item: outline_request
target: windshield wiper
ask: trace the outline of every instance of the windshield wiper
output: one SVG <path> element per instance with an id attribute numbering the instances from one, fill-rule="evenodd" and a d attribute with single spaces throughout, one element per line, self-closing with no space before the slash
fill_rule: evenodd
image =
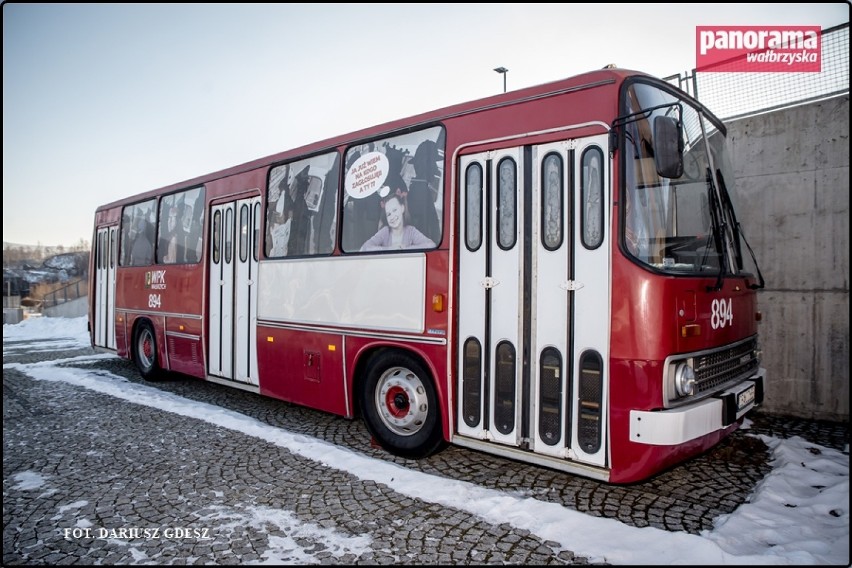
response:
<path id="1" fill-rule="evenodd" d="M 725 224 L 723 220 L 723 214 L 720 201 L 714 186 L 712 173 L 709 167 L 706 170 L 706 180 L 709 197 L 712 226 L 712 234 L 718 251 L 720 255 L 719 269 L 714 287 L 707 287 L 707 291 L 718 291 L 722 289 L 723 277 L 728 260 L 725 244 L 723 243 L 725 231 Z"/>
<path id="2" fill-rule="evenodd" d="M 716 234 L 715 228 L 711 222 L 710 232 L 704 240 L 704 254 L 699 265 L 698 264 L 697 269 L 701 272 L 703 272 L 705 266 L 710 266 L 707 263 L 711 250 L 711 242 L 716 242 L 715 238 Z"/>
<path id="3" fill-rule="evenodd" d="M 747 240 L 739 222 L 724 181 L 721 171 L 717 169 L 717 175 L 719 182 L 723 203 L 731 218 L 735 229 L 737 238 L 734 244 L 738 257 L 737 261 L 739 269 L 743 270 L 741 255 L 740 238 L 744 242 L 750 254 L 758 275 L 759 284 L 751 284 L 747 287 L 751 289 L 761 289 L 765 287 L 765 282 L 752 249 Z"/>

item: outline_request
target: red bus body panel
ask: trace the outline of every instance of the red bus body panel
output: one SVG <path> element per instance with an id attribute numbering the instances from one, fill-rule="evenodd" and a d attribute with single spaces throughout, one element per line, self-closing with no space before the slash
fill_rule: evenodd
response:
<path id="1" fill-rule="evenodd" d="M 198 264 L 116 268 L 116 354 L 131 358 L 134 327 L 143 318 L 154 325 L 162 367 L 200 378 L 207 378 L 208 296 L 210 206 L 257 195 L 265 212 L 267 179 L 271 167 L 295 158 L 335 149 L 345 151 L 347 145 L 416 126 L 439 123 L 446 129 L 442 234 L 437 250 L 426 252 L 426 279 L 423 299 L 424 333 L 392 338 L 368 329 L 328 326 L 258 324 L 256 347 L 260 394 L 350 418 L 358 415 L 359 382 L 370 357 L 387 348 L 403 349 L 421 359 L 435 381 L 445 441 L 453 441 L 457 400 L 459 347 L 454 317 L 459 288 L 471 284 L 458 281 L 458 220 L 454 217 L 459 177 L 457 158 L 462 153 L 553 142 L 575 137 L 605 134 L 618 114 L 619 92 L 623 80 L 637 73 L 624 70 L 606 69 L 543 85 L 457 105 L 293 149 L 102 206 L 95 213 L 95 229 L 119 225 L 123 206 L 200 185 L 205 188 L 204 255 Z M 613 167 L 610 177 L 611 290 L 609 377 L 608 471 L 610 482 L 625 483 L 642 479 L 708 449 L 737 427 L 737 423 L 677 446 L 658 446 L 630 442 L 630 410 L 659 410 L 664 408 L 663 363 L 672 354 L 693 352 L 725 345 L 756 334 L 756 294 L 744 279 L 724 278 L 721 291 L 705 291 L 716 284 L 715 278 L 678 278 L 653 273 L 628 260 L 619 247 L 619 167 Z M 732 324 L 715 330 L 711 326 L 713 299 L 730 299 L 734 314 Z M 151 271 L 163 271 L 164 287 L 157 290 L 161 304 L 152 306 Z M 95 259 L 93 254 L 89 289 L 95 290 Z M 95 319 L 95 308 L 90 304 L 90 323 Z M 343 255 L 337 243 L 333 256 Z M 260 263 L 267 262 L 261 245 Z"/>

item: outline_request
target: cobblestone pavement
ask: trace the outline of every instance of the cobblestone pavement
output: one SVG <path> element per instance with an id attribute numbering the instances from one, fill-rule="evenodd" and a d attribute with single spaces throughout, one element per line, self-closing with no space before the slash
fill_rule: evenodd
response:
<path id="1" fill-rule="evenodd" d="M 3 412 L 4 416 L 3 564 L 231 564 L 254 563 L 392 564 L 588 564 L 588 560 L 510 524 L 493 525 L 467 512 L 407 497 L 382 484 L 363 480 L 259 439 L 200 420 L 133 403 L 67 383 L 34 380 L 5 365 L 90 355 L 92 350 L 30 351 L 23 342 L 4 342 Z M 739 507 L 770 468 L 768 448 L 754 433 L 783 437 L 795 435 L 825 446 L 848 450 L 848 425 L 795 420 L 755 414 L 751 431 L 738 431 L 709 452 L 640 484 L 619 487 L 452 446 L 425 460 L 404 460 L 372 447 L 364 424 L 188 377 L 173 376 L 162 382 L 145 385 L 249 416 L 265 424 L 326 441 L 414 470 L 559 504 L 589 515 L 616 519 L 628 525 L 697 534 L 712 527 L 715 519 Z M 131 363 L 116 358 L 67 364 L 117 375 L 142 383 Z"/>

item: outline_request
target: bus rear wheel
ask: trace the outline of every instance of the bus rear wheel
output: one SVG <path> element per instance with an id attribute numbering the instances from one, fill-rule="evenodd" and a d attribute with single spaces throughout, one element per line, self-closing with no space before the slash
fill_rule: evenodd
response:
<path id="1" fill-rule="evenodd" d="M 412 356 L 403 352 L 389 352 L 376 357 L 369 363 L 360 395 L 361 414 L 369 431 L 382 448 L 395 455 L 407 458 L 420 458 L 428 456 L 438 450 L 444 442 L 441 428 L 437 395 L 433 382 L 423 366 Z"/>
<path id="2" fill-rule="evenodd" d="M 157 353 L 155 332 L 150 322 L 145 321 L 140 323 L 136 330 L 135 337 L 133 344 L 133 358 L 137 368 L 143 379 L 151 381 L 158 380 L 161 376 Z"/>

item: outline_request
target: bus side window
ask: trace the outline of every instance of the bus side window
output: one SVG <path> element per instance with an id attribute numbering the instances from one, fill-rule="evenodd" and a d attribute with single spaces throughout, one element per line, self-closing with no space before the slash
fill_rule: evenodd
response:
<path id="1" fill-rule="evenodd" d="M 212 254 L 214 263 L 217 264 L 220 262 L 221 254 L 221 211 L 216 210 L 213 219 L 213 230 L 212 234 L 213 244 L 212 242 L 213 249 Z"/>
<path id="2" fill-rule="evenodd" d="M 515 246 L 517 235 L 517 225 L 516 204 L 517 200 L 516 181 L 517 166 L 512 158 L 503 158 L 498 164 L 498 203 L 497 207 L 498 225 L 498 245 L 501 249 L 508 250 Z"/>
<path id="3" fill-rule="evenodd" d="M 467 168 L 465 176 L 465 223 L 466 231 L 465 240 L 467 248 L 471 251 L 477 251 L 481 245 L 483 236 L 482 211 L 483 196 L 482 189 L 482 166 L 478 163 L 471 163 Z"/>
<path id="4" fill-rule="evenodd" d="M 247 204 L 243 204 L 240 208 L 239 217 L 239 241 L 238 245 L 239 251 L 239 262 L 246 262 L 249 254 L 249 208 Z"/>
<path id="5" fill-rule="evenodd" d="M 132 218 L 130 214 L 130 209 L 126 208 L 122 215 L 120 247 L 121 245 L 121 255 L 120 266 L 128 266 L 130 263 L 130 252 L 132 244 L 131 235 L 132 237 Z"/>
<path id="6" fill-rule="evenodd" d="M 603 187 L 603 153 L 599 147 L 590 147 L 584 150 L 581 160 L 582 164 L 581 193 L 583 206 L 582 213 L 582 240 L 584 247 L 591 250 L 600 246 L 603 241 L 603 197 L 602 193 Z"/>
<path id="7" fill-rule="evenodd" d="M 549 153 L 542 162 L 542 228 L 542 244 L 548 250 L 556 250 L 562 244 L 563 236 L 563 217 L 564 193 L 563 182 L 564 178 L 562 157 L 556 153 Z"/>
<path id="8" fill-rule="evenodd" d="M 259 261 L 260 222 L 260 204 L 259 202 L 255 204 L 253 216 L 254 221 L 253 224 L 252 247 L 251 255 L 254 261 Z"/>
<path id="9" fill-rule="evenodd" d="M 233 209 L 230 208 L 225 211 L 225 221 L 223 229 L 224 233 L 224 263 L 230 264 L 232 259 L 233 247 L 232 239 L 233 237 Z"/>

